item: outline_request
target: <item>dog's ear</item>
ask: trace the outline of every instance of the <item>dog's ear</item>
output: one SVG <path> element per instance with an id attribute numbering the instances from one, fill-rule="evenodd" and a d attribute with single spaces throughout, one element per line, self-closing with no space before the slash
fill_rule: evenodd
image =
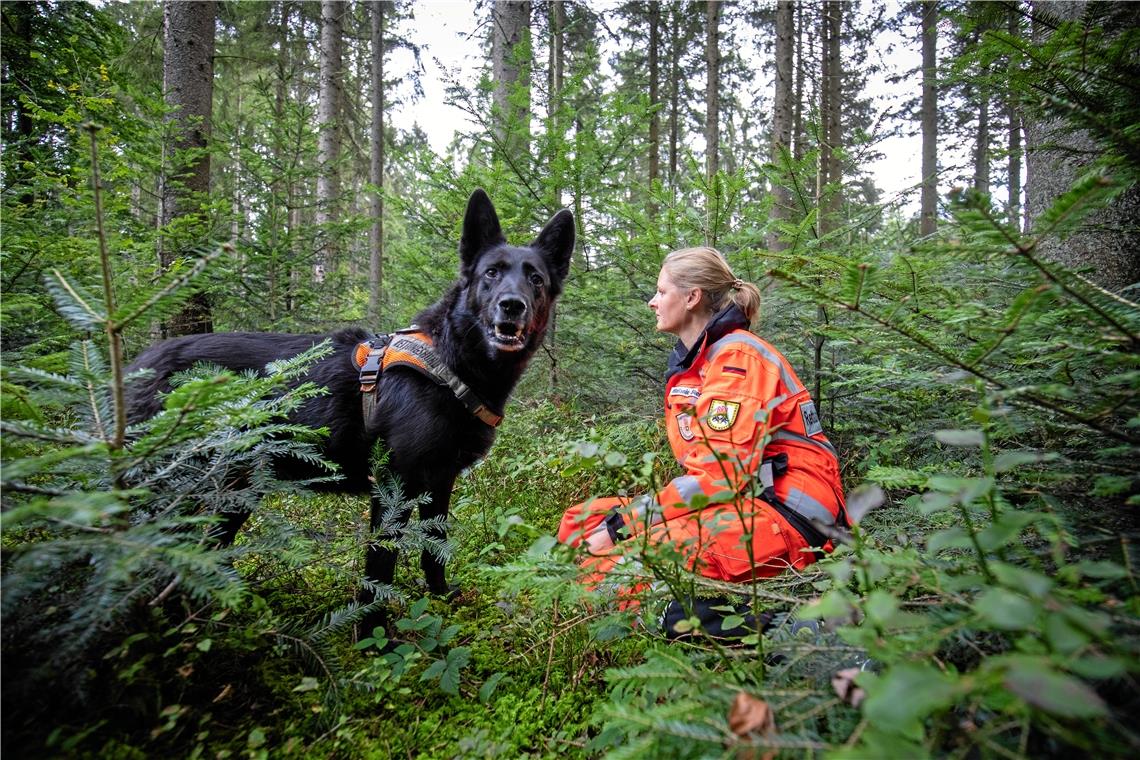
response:
<path id="1" fill-rule="evenodd" d="M 575 227 L 573 214 L 567 209 L 562 209 L 550 220 L 530 246 L 542 251 L 550 267 L 552 273 L 560 283 L 567 276 L 575 241 Z"/>
<path id="2" fill-rule="evenodd" d="M 471 195 L 467 206 L 459 248 L 462 268 L 466 271 L 477 259 L 480 254 L 488 247 L 506 242 L 502 232 L 498 216 L 492 203 L 485 191 L 479 187 Z"/>

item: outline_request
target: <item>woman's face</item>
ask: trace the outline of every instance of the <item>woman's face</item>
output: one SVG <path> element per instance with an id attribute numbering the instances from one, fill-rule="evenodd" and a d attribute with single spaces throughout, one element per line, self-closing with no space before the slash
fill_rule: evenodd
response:
<path id="1" fill-rule="evenodd" d="M 655 295 L 649 300 L 648 305 L 656 314 L 656 329 L 661 332 L 671 333 L 680 336 L 681 331 L 690 320 L 690 312 L 689 305 L 693 298 L 694 291 L 689 289 L 682 289 L 674 283 L 664 267 L 658 277 Z"/>

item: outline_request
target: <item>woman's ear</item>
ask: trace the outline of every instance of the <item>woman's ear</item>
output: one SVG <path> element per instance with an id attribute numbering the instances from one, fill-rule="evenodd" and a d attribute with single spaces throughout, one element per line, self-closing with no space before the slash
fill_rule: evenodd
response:
<path id="1" fill-rule="evenodd" d="M 695 310 L 700 304 L 703 294 L 702 288 L 692 288 L 686 298 L 685 306 L 687 310 Z"/>

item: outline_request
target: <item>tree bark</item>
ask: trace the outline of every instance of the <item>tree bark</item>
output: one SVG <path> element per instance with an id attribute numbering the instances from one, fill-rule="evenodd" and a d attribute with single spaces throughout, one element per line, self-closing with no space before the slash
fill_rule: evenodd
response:
<path id="1" fill-rule="evenodd" d="M 790 154 L 793 124 L 793 56 L 795 43 L 794 6 L 792 0 L 778 0 L 776 9 L 775 26 L 776 31 L 774 101 L 770 161 L 777 168 L 785 166 Z M 782 179 L 773 182 L 772 191 L 773 199 L 772 216 L 775 221 L 786 221 L 792 217 L 791 191 Z M 772 251 L 783 250 L 786 246 L 776 229 L 768 233 L 767 248 Z"/>
<path id="2" fill-rule="evenodd" d="M 842 75 L 840 35 L 842 20 L 842 4 L 834 0 L 828 0 L 821 6 L 820 29 L 821 48 L 820 65 L 820 155 L 817 176 L 817 192 L 819 207 L 819 237 L 824 237 L 834 228 L 836 215 L 841 205 L 842 176 L 836 151 L 841 141 L 841 124 L 840 120 Z"/>
<path id="3" fill-rule="evenodd" d="M 804 146 L 806 139 L 803 116 L 803 106 L 807 99 L 805 90 L 806 68 L 803 37 L 805 24 L 803 15 L 805 6 L 801 3 L 795 3 L 795 13 L 797 17 L 795 25 L 796 30 L 795 79 L 793 103 L 793 155 L 797 162 L 803 158 Z"/>
<path id="4" fill-rule="evenodd" d="M 565 56 L 565 31 L 567 20 L 564 0 L 550 0 L 549 7 L 551 36 L 550 53 L 550 110 L 549 114 L 552 118 L 557 117 L 561 106 L 561 97 L 564 86 Z"/>
<path id="5" fill-rule="evenodd" d="M 210 156 L 208 150 L 211 128 L 216 9 L 213 0 L 186 2 L 167 0 L 163 7 L 164 29 L 163 84 L 165 104 L 171 109 L 166 119 L 171 122 L 170 141 L 164 148 L 166 156 L 162 181 L 160 223 L 165 229 L 175 218 L 199 213 L 210 186 Z M 209 299 L 205 293 L 197 292 L 189 299 L 184 308 L 163 327 L 164 335 L 182 335 L 213 331 Z M 169 268 L 187 248 L 200 241 L 175 242 L 163 234 L 159 236 L 159 260 L 163 269 Z"/>
<path id="6" fill-rule="evenodd" d="M 827 116 L 827 135 L 829 168 L 828 173 L 828 182 L 832 187 L 827 206 L 828 212 L 833 218 L 838 215 L 843 201 L 843 183 L 842 170 L 839 159 L 839 151 L 842 145 L 841 114 L 843 109 L 842 88 L 843 71 L 841 53 L 841 39 L 843 4 L 840 0 L 831 0 L 828 18 L 827 54 L 830 75 L 827 81 L 829 92 L 829 110 Z"/>
<path id="7" fill-rule="evenodd" d="M 989 193 L 990 154 L 989 101 L 988 90 L 981 86 L 978 90 L 978 122 L 974 154 L 974 172 L 973 187 L 975 191 L 985 194 Z"/>
<path id="8" fill-rule="evenodd" d="M 370 234 L 369 277 L 369 297 L 368 316 L 370 323 L 376 324 L 379 318 L 382 300 L 384 249 L 383 242 L 383 216 L 384 208 L 383 193 L 385 152 L 384 147 L 384 55 L 383 0 L 370 0 L 371 22 L 372 106 L 370 144 L 370 182 L 373 187 L 370 202 L 370 213 L 372 222 Z"/>
<path id="9" fill-rule="evenodd" d="M 530 63 L 523 57 L 529 54 L 529 32 L 531 1 L 495 0 L 493 7 L 492 56 L 494 126 L 493 130 L 499 155 L 510 162 L 529 149 L 530 89 Z"/>
<path id="10" fill-rule="evenodd" d="M 936 231 L 937 195 L 937 57 L 936 53 L 938 5 L 936 0 L 923 0 L 920 7 L 921 17 L 922 81 L 921 113 L 922 151 L 921 174 L 920 235 L 930 235 Z"/>
<path id="11" fill-rule="evenodd" d="M 706 0 L 706 127 L 705 131 L 706 153 L 706 176 L 711 186 L 713 178 L 719 170 L 719 132 L 720 76 L 719 23 L 721 3 L 717 0 Z"/>
<path id="12" fill-rule="evenodd" d="M 317 282 L 323 282 L 336 257 L 336 246 L 329 228 L 336 217 L 336 205 L 340 189 L 338 161 L 340 156 L 341 138 L 339 125 L 342 101 L 341 84 L 343 73 L 343 14 L 347 6 L 338 0 L 321 0 L 320 63 L 318 94 L 318 136 L 317 157 L 318 167 L 316 207 L 317 247 L 313 273 Z"/>
<path id="13" fill-rule="evenodd" d="M 651 187 L 659 179 L 660 167 L 660 91 L 658 50 L 660 43 L 660 6 L 655 2 L 650 2 L 649 7 L 649 48 L 648 53 L 650 113 L 648 156 L 648 180 Z"/>
<path id="14" fill-rule="evenodd" d="M 1020 110 L 1016 93 L 1010 91 L 1007 96 L 1006 113 L 1008 132 L 1008 214 L 1010 222 L 1020 229 L 1024 228 L 1021 221 L 1022 209 L 1021 192 L 1022 150 Z M 1008 10 L 1008 26 L 1007 31 L 1011 36 L 1019 34 L 1020 20 L 1020 13 L 1016 7 Z M 1011 67 L 1015 64 L 1011 61 Z"/>
<path id="15" fill-rule="evenodd" d="M 677 175 L 678 161 L 680 122 L 681 57 L 682 16 L 682 7 L 676 4 L 671 7 L 670 14 L 672 19 L 670 54 L 670 74 L 669 173 L 668 178 L 672 185 Z"/>

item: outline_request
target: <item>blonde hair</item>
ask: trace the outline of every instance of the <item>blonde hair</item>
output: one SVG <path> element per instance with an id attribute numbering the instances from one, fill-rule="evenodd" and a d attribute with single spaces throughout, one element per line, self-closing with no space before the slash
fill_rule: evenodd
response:
<path id="1" fill-rule="evenodd" d="M 733 302 L 741 310 L 750 323 L 758 316 L 761 303 L 760 291 L 756 284 L 738 279 L 722 254 L 712 247 L 692 247 L 673 251 L 667 255 L 662 265 L 677 286 L 684 289 L 700 288 L 705 297 L 710 311 L 714 315 Z"/>

